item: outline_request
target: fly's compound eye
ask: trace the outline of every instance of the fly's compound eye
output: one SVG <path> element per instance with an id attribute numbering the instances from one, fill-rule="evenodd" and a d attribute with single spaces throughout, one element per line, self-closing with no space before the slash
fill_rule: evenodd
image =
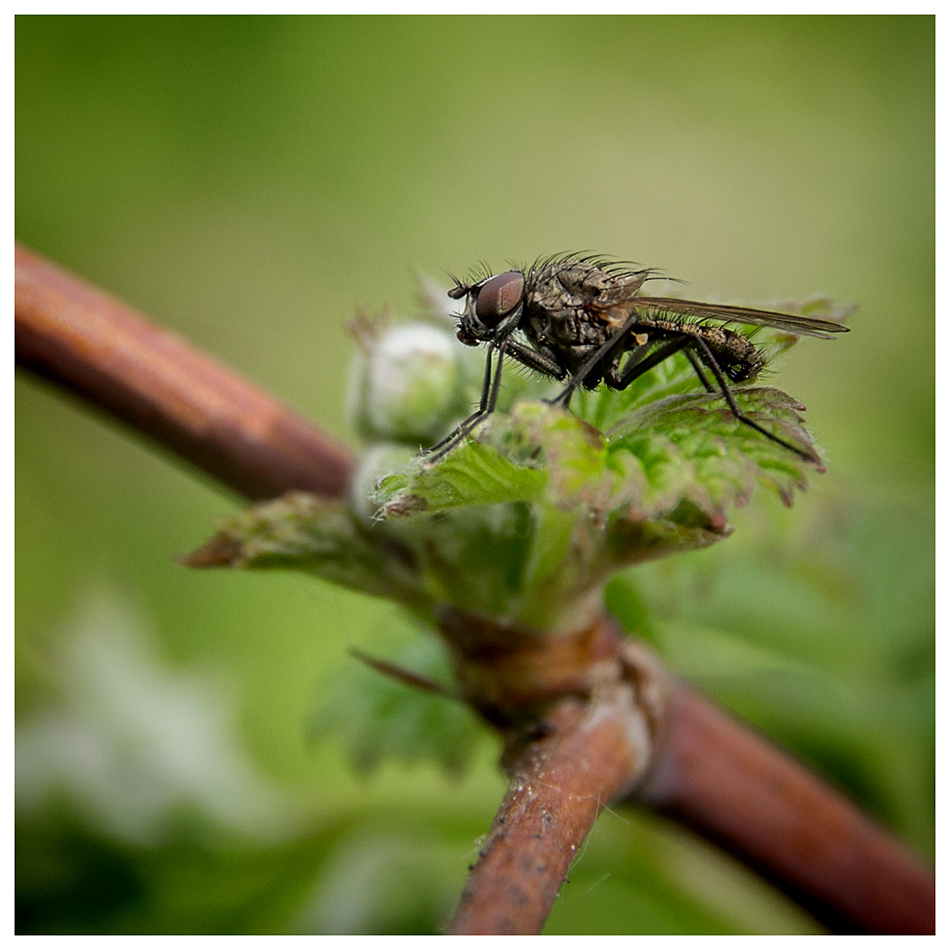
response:
<path id="1" fill-rule="evenodd" d="M 525 282 L 524 275 L 519 271 L 509 271 L 489 278 L 478 288 L 475 303 L 475 315 L 487 328 L 495 328 L 521 301 Z"/>

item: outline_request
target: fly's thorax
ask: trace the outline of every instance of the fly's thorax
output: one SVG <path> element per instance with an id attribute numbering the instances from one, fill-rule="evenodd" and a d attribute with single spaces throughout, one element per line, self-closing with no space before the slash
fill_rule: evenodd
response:
<path id="1" fill-rule="evenodd" d="M 526 299 L 524 314 L 519 327 L 534 348 L 558 355 L 559 362 L 573 370 L 583 363 L 585 356 L 576 366 L 571 354 L 578 349 L 586 353 L 592 348 L 596 348 L 604 344 L 614 331 L 613 326 L 605 321 L 599 313 L 592 313 L 579 306 L 562 306 L 554 309 L 544 308 Z"/>
<path id="2" fill-rule="evenodd" d="M 525 288 L 526 299 L 530 298 L 534 305 L 545 309 L 584 308 L 606 308 L 620 301 L 629 301 L 634 297 L 648 275 L 648 271 L 635 272 L 608 269 L 590 261 L 566 259 L 549 263 L 532 270 L 527 274 Z"/>
<path id="3" fill-rule="evenodd" d="M 603 290 L 609 286 L 611 275 L 585 262 L 572 262 L 547 266 L 530 273 L 526 281 L 524 297 L 524 315 L 520 326 L 533 345 L 561 351 L 577 347 L 600 346 L 614 329 L 605 312 L 598 310 L 595 305 Z"/>
<path id="4" fill-rule="evenodd" d="M 524 290 L 524 316 L 519 325 L 534 346 L 556 354 L 562 364 L 573 371 L 581 366 L 592 350 L 603 345 L 620 327 L 629 314 L 629 306 L 648 273 L 613 270 L 591 261 L 563 259 L 543 263 L 526 274 Z"/>
<path id="5" fill-rule="evenodd" d="M 553 313 L 579 306 L 582 302 L 558 277 L 557 268 L 547 267 L 530 273 L 527 277 L 524 294 L 525 308 L 536 314 Z"/>

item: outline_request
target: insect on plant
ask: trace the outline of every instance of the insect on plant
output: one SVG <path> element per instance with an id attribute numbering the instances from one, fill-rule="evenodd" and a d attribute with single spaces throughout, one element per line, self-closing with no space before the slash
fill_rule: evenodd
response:
<path id="1" fill-rule="evenodd" d="M 767 430 L 740 410 L 729 384 L 754 380 L 766 365 L 765 354 L 744 335 L 721 325 L 728 323 L 770 327 L 796 334 L 824 338 L 849 329 L 837 322 L 791 314 L 640 294 L 644 282 L 657 276 L 652 269 L 632 270 L 603 258 L 561 255 L 540 260 L 529 268 L 488 275 L 473 282 L 457 282 L 448 297 L 465 301 L 457 332 L 458 339 L 469 347 L 489 343 L 479 408 L 446 437 L 425 452 L 434 460 L 444 456 L 496 408 L 505 355 L 548 377 L 568 381 L 562 392 L 549 402 L 567 408 L 577 387 L 593 390 L 603 381 L 610 389 L 621 390 L 678 352 L 684 352 L 706 392 L 721 393 L 735 419 L 811 462 L 815 457 Z"/>

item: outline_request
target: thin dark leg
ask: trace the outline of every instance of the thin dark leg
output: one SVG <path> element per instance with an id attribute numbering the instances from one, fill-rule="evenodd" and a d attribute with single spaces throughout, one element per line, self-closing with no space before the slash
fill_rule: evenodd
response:
<path id="1" fill-rule="evenodd" d="M 691 344 L 702 349 L 707 359 L 704 361 L 715 377 L 723 396 L 736 419 L 754 429 L 766 437 L 809 461 L 813 463 L 820 463 L 816 456 L 803 450 L 770 432 L 742 413 L 710 348 L 700 337 L 694 337 Z"/>
<path id="2" fill-rule="evenodd" d="M 592 356 L 588 358 L 578 371 L 574 374 L 563 391 L 553 399 L 547 401 L 552 405 L 562 405 L 567 408 L 570 402 L 571 397 L 576 388 L 583 383 L 595 368 L 604 360 L 610 357 L 625 341 L 630 330 L 640 322 L 640 316 L 635 310 L 619 330 L 605 343 L 598 348 Z"/>
<path id="3" fill-rule="evenodd" d="M 707 391 L 715 392 L 702 370 L 700 362 L 692 351 L 694 347 L 703 350 L 706 365 L 714 375 L 720 391 L 735 418 L 742 423 L 751 427 L 766 437 L 798 455 L 813 463 L 818 463 L 817 458 L 765 429 L 757 423 L 743 414 L 739 408 L 714 355 L 704 340 L 696 336 L 684 335 L 668 342 L 659 348 L 649 357 L 625 369 L 617 389 L 624 389 L 636 379 L 678 351 L 685 350 L 690 362 Z"/>
<path id="4" fill-rule="evenodd" d="M 488 347 L 482 390 L 478 408 L 458 426 L 443 439 L 423 451 L 420 455 L 428 455 L 448 444 L 453 442 L 469 423 L 473 423 L 485 413 L 488 403 L 492 378 L 492 359 L 495 347 L 494 341 Z"/>
<path id="5" fill-rule="evenodd" d="M 623 372 L 620 371 L 619 362 L 612 367 L 604 377 L 604 381 L 611 389 L 616 390 L 622 389 L 621 383 L 624 373 L 645 359 L 650 350 L 653 345 L 652 341 L 646 343 L 640 344 L 631 351 Z"/>
<path id="6" fill-rule="evenodd" d="M 690 348 L 686 347 L 685 353 L 697 375 L 707 392 L 712 393 L 716 391 L 707 378 L 703 370 L 700 362 Z"/>
<path id="7" fill-rule="evenodd" d="M 676 353 L 690 345 L 691 338 L 684 335 L 670 340 L 662 345 L 648 357 L 633 362 L 626 367 L 620 377 L 615 388 L 619 390 L 625 389 L 634 381 Z"/>
<path id="8" fill-rule="evenodd" d="M 506 338 L 496 345 L 493 341 L 491 346 L 497 354 L 497 364 L 493 379 L 491 366 L 493 353 L 491 348 L 487 356 L 482 395 L 479 408 L 465 420 L 448 436 L 422 454 L 430 457 L 430 461 L 434 462 L 445 455 L 460 442 L 474 429 L 483 418 L 494 412 L 500 390 L 502 365 L 508 342 Z"/>

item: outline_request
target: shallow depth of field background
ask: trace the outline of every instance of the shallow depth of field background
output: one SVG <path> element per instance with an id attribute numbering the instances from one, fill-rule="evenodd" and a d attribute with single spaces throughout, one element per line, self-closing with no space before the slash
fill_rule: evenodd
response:
<path id="1" fill-rule="evenodd" d="M 118 296 L 265 386 L 352 446 L 343 411 L 351 343 L 343 326 L 358 306 L 414 313 L 418 274 L 464 273 L 480 259 L 497 268 L 561 250 L 590 249 L 665 269 L 690 297 L 747 302 L 797 298 L 821 291 L 861 305 L 846 338 L 800 343 L 774 382 L 802 400 L 829 466 L 790 512 L 760 492 L 723 545 L 631 573 L 611 587 L 611 606 L 679 670 L 829 775 L 929 859 L 933 851 L 934 22 L 932 18 L 136 18 L 18 18 L 16 22 L 16 237 Z M 27 377 L 16 380 L 17 929 L 27 932 L 427 932 L 446 919 L 503 790 L 489 740 L 461 779 L 427 764 L 387 763 L 367 777 L 354 772 L 340 735 L 313 735 L 313 710 L 354 665 L 346 646 L 380 652 L 412 635 L 393 607 L 298 576 L 187 572 L 174 558 L 202 542 L 236 501 L 166 457 Z M 803 932 L 813 924 L 750 874 L 674 827 L 623 810 L 604 814 L 549 922 L 548 933 Z"/>

